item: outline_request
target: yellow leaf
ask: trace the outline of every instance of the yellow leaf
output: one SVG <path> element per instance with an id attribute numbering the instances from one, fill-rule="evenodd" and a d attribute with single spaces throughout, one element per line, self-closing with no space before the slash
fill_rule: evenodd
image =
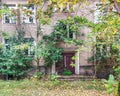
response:
<path id="1" fill-rule="evenodd" d="M 111 25 L 112 25 L 114 21 L 113 20 L 109 22 Z"/>
<path id="2" fill-rule="evenodd" d="M 105 0 L 101 0 L 101 2 L 105 2 Z"/>
<path id="3" fill-rule="evenodd" d="M 117 0 L 117 2 L 120 2 L 120 0 Z"/>
<path id="4" fill-rule="evenodd" d="M 116 34 L 116 31 L 113 31 L 112 33 L 113 35 Z"/>
<path id="5" fill-rule="evenodd" d="M 114 28 L 112 33 L 113 35 L 117 33 L 117 29 Z"/>

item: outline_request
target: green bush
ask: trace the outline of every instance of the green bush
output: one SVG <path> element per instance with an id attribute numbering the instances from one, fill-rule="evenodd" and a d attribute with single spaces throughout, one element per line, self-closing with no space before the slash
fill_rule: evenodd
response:
<path id="1" fill-rule="evenodd" d="M 64 69 L 63 74 L 64 75 L 69 75 L 67 76 L 72 75 L 72 72 L 70 70 L 66 69 Z"/>
<path id="2" fill-rule="evenodd" d="M 28 69 L 32 67 L 31 63 L 32 61 L 32 57 L 28 56 L 25 55 L 23 51 L 17 50 L 9 50 L 5 49 L 7 50 L 4 49 L 4 51 L 1 51 L 0 54 L 0 73 L 6 76 L 6 79 L 9 79 L 9 76 L 11 77 L 10 79 L 16 79 L 23 78 L 27 72 Z"/>
<path id="3" fill-rule="evenodd" d="M 22 30 L 15 30 L 19 33 L 12 36 L 10 36 L 8 34 L 5 35 L 3 35 L 2 33 L 4 40 L 5 38 L 5 44 L 3 45 L 0 44 L 0 72 L 1 74 L 6 76 L 6 79 L 20 79 L 24 77 L 28 71 L 28 70 L 32 68 L 32 64 L 33 56 L 32 54 L 28 54 L 28 51 L 32 44 L 31 40 L 30 42 L 25 42 L 24 33 L 26 33 Z M 6 35 L 7 35 L 8 35 L 7 37 Z"/>
<path id="4" fill-rule="evenodd" d="M 58 79 L 59 76 L 56 74 L 52 75 L 50 75 L 49 79 L 50 79 L 53 85 L 55 86 L 60 84 L 60 81 Z"/>
<path id="5" fill-rule="evenodd" d="M 36 71 L 33 77 L 32 78 L 39 80 L 40 79 L 44 76 L 43 75 L 40 71 Z"/>
<path id="6" fill-rule="evenodd" d="M 120 85 L 119 87 L 120 82 L 116 81 L 115 80 L 113 75 L 109 75 L 109 79 L 107 80 L 102 80 L 105 82 L 105 86 L 107 89 L 108 94 L 109 93 L 113 93 L 114 95 L 115 96 L 119 96 L 120 91 L 119 93 L 120 89 L 120 87 L 119 89 Z"/>

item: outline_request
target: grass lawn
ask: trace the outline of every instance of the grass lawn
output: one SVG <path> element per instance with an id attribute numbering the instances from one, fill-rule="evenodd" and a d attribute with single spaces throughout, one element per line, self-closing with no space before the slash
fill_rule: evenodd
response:
<path id="1" fill-rule="evenodd" d="M 69 82 L 61 81 L 57 82 L 41 80 L 37 81 L 38 80 L 30 80 L 24 79 L 26 80 L 14 81 L 2 81 L 1 79 L 0 84 L 0 96 L 114 96 L 111 94 L 112 95 L 107 94 L 104 87 L 102 82 L 100 81 L 75 81 Z"/>

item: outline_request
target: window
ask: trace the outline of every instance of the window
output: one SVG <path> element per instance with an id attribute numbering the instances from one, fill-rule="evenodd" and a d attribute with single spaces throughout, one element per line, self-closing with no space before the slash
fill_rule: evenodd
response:
<path id="1" fill-rule="evenodd" d="M 66 36 L 67 38 L 74 39 L 75 38 L 74 34 L 75 36 L 75 32 L 73 32 L 73 30 L 69 27 L 73 26 L 69 24 L 70 25 L 66 25 L 66 34 L 67 32 Z"/>
<path id="2" fill-rule="evenodd" d="M 7 39 L 4 39 L 4 43 L 7 50 L 8 48 L 10 51 L 10 42 L 9 41 L 11 40 Z"/>
<path id="3" fill-rule="evenodd" d="M 24 38 L 24 43 L 25 43 L 29 44 L 29 48 L 25 51 L 25 54 L 30 55 L 34 55 L 34 47 L 35 43 L 34 38 Z"/>
<path id="4" fill-rule="evenodd" d="M 76 5 L 68 4 L 67 5 L 63 7 L 64 6 L 62 6 L 58 8 L 57 5 L 54 5 L 53 13 L 54 12 L 59 12 L 60 11 L 64 13 L 69 13 L 70 12 L 74 13 L 74 8 L 75 10 Z"/>
<path id="5" fill-rule="evenodd" d="M 22 12 L 21 16 L 22 14 L 21 20 L 22 18 L 22 23 L 35 23 L 35 9 L 34 5 L 31 5 L 27 6 L 23 5 L 22 7 L 21 14 Z"/>
<path id="6" fill-rule="evenodd" d="M 57 21 L 59 22 L 55 24 L 57 25 L 54 26 L 54 32 L 52 33 L 56 40 L 63 40 L 65 38 L 71 39 L 75 39 L 76 38 L 76 34 L 78 30 L 76 29 L 78 28 L 75 29 L 76 24 L 75 26 L 74 24 L 69 22 L 69 24 L 67 20 L 59 20 L 61 21 Z M 72 24 L 73 24 L 73 25 L 72 26 Z M 73 28 L 74 28 L 74 29 L 73 30 Z"/>
<path id="7" fill-rule="evenodd" d="M 16 15 L 12 12 L 16 9 L 16 5 L 6 5 L 6 7 L 10 10 L 7 14 L 6 12 L 3 17 L 4 17 L 3 20 L 4 18 L 4 23 L 12 23 L 12 24 L 16 23 Z"/>
<path id="8" fill-rule="evenodd" d="M 67 35 L 67 37 L 73 39 L 74 37 L 74 33 L 72 32 L 68 32 Z"/>
<path id="9" fill-rule="evenodd" d="M 2 8 L 2 4 L 0 0 L 0 11 Z"/>
<path id="10" fill-rule="evenodd" d="M 24 50 L 25 55 L 33 56 L 34 54 L 34 50 L 35 42 L 34 38 L 24 38 L 22 43 L 24 44 L 28 44 L 28 49 Z M 12 50 L 14 46 L 15 42 L 14 41 L 14 45 L 13 42 L 9 39 L 4 39 L 5 48 L 9 50 Z"/>
<path id="11" fill-rule="evenodd" d="M 115 12 L 116 12 L 116 10 L 114 6 L 111 6 L 109 4 L 106 3 L 104 6 L 102 3 L 97 3 L 96 6 L 94 14 L 94 18 L 95 16 L 94 21 L 95 23 L 99 23 L 102 22 L 102 17 L 103 17 L 111 11 Z M 112 7 L 112 11 L 111 8 L 111 7 Z"/>
<path id="12" fill-rule="evenodd" d="M 65 32 L 64 34 L 64 31 L 62 35 L 60 32 L 60 35 L 58 31 L 58 33 L 55 33 L 55 36 L 57 40 L 63 39 L 64 38 L 75 39 L 76 38 L 76 34 L 74 32 L 68 31 L 70 32 Z"/>
<path id="13" fill-rule="evenodd" d="M 11 16 L 8 14 L 4 14 L 4 23 L 12 23 L 12 24 L 16 23 L 16 16 Z"/>
<path id="14" fill-rule="evenodd" d="M 100 9 L 101 9 L 102 4 L 96 4 L 95 13 L 94 11 L 94 15 L 95 19 L 94 17 L 94 22 L 97 23 L 101 22 L 100 19 L 100 15 L 101 17 L 102 13 Z"/>

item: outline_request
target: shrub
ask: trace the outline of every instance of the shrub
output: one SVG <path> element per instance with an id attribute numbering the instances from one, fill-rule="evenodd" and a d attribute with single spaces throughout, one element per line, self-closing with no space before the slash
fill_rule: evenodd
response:
<path id="1" fill-rule="evenodd" d="M 4 51 L 1 51 L 0 58 L 0 74 L 1 72 L 4 76 L 5 74 L 7 78 L 5 79 L 9 79 L 9 76 L 11 77 L 10 79 L 16 79 L 14 78 L 18 79 L 24 76 L 25 76 L 26 71 L 33 66 L 31 66 L 32 58 L 33 57 L 27 56 L 25 55 L 23 51 L 17 50 L 12 49 L 14 50 L 9 50 L 5 49 L 7 50 L 4 49 Z"/>
<path id="2" fill-rule="evenodd" d="M 110 93 L 114 93 L 114 96 L 119 96 L 119 92 L 120 94 L 119 89 L 119 82 L 115 81 L 114 76 L 113 75 L 109 75 L 109 79 L 108 80 L 104 80 L 105 84 L 106 89 L 107 87 L 107 92 Z"/>
<path id="3" fill-rule="evenodd" d="M 72 72 L 69 70 L 68 69 L 64 69 L 63 74 L 64 75 L 72 75 Z"/>

